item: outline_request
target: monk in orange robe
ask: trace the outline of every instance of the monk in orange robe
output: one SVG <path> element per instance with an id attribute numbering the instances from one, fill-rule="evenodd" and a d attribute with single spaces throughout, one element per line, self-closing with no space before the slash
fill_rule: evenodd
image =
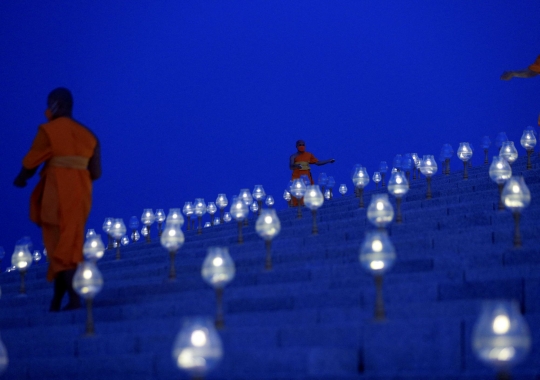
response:
<path id="1" fill-rule="evenodd" d="M 302 140 L 298 140 L 296 143 L 297 152 L 290 156 L 290 161 L 289 166 L 292 171 L 292 180 L 298 179 L 305 174 L 309 179 L 312 185 L 314 183 L 310 169 L 311 164 L 315 165 L 320 166 L 330 163 L 334 163 L 336 159 L 331 159 L 323 161 L 319 161 L 313 154 L 305 151 L 305 142 Z M 298 206 L 297 199 L 293 197 L 292 200 L 294 206 Z"/>
<path id="2" fill-rule="evenodd" d="M 64 88 L 58 88 L 49 93 L 45 115 L 49 121 L 39 126 L 37 134 L 29 151 L 23 159 L 22 168 L 13 185 L 25 188 L 28 179 L 34 175 L 40 165 L 44 164 L 40 174 L 40 179 L 31 196 L 30 205 L 30 217 L 42 230 L 44 244 L 50 261 L 46 280 L 54 281 L 54 294 L 49 311 L 60 311 L 63 296 L 68 292 L 69 300 L 64 310 L 80 308 L 80 300 L 72 285 L 72 281 L 78 264 L 83 260 L 83 251 L 85 224 L 90 211 L 92 198 L 92 181 L 98 179 L 101 175 L 100 147 L 98 139 L 90 130 L 72 118 L 73 99 L 70 91 Z"/>
<path id="3" fill-rule="evenodd" d="M 525 69 L 513 71 L 505 71 L 501 76 L 501 80 L 509 80 L 515 77 L 520 78 L 529 78 L 537 76 L 540 72 L 540 54 L 536 59 L 534 63 L 529 66 Z M 538 124 L 540 127 L 540 114 L 538 120 Z"/>

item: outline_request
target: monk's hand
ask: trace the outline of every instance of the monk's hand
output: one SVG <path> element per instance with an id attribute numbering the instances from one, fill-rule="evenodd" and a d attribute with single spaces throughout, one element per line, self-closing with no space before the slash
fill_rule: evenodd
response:
<path id="1" fill-rule="evenodd" d="M 23 188 L 27 186 L 27 181 L 24 179 L 18 176 L 17 176 L 14 181 L 13 183 L 14 185 L 15 186 L 19 188 Z"/>
<path id="2" fill-rule="evenodd" d="M 502 80 L 508 80 L 512 79 L 514 75 L 512 71 L 504 71 L 500 78 Z"/>

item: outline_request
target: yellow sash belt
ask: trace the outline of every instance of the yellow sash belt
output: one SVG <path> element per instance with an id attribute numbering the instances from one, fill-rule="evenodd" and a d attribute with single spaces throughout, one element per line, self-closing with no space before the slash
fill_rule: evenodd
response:
<path id="1" fill-rule="evenodd" d="M 83 170 L 86 170 L 88 167 L 89 158 L 80 156 L 57 156 L 52 158 L 48 162 L 48 166 L 67 168 Z"/>
<path id="2" fill-rule="evenodd" d="M 309 162 L 303 161 L 297 161 L 299 162 L 295 162 L 295 164 L 300 165 L 301 165 L 300 171 L 301 170 L 310 170 L 310 166 Z"/>

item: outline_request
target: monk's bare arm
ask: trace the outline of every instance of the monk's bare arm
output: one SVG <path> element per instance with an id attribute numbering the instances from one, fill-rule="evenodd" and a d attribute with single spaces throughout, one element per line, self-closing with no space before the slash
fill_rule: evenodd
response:
<path id="1" fill-rule="evenodd" d="M 529 69 L 522 69 L 524 70 L 508 71 L 504 71 L 500 78 L 502 80 L 509 80 L 515 77 L 520 78 L 529 78 L 537 76 L 540 73 L 531 70 Z"/>
<path id="2" fill-rule="evenodd" d="M 335 159 L 328 159 L 330 160 L 318 161 L 313 164 L 319 166 L 325 165 L 329 163 L 334 163 L 335 161 Z"/>

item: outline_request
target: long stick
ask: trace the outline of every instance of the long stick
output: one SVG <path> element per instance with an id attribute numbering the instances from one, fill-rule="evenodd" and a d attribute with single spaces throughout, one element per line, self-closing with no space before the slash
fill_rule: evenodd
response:
<path id="1" fill-rule="evenodd" d="M 400 223 L 402 222 L 402 218 L 401 205 L 402 199 L 401 197 L 397 197 L 396 200 L 397 212 L 396 219 L 396 223 Z"/>
<path id="2" fill-rule="evenodd" d="M 383 279 L 382 275 L 375 275 L 374 277 L 376 289 L 375 312 L 374 317 L 376 321 L 382 321 L 386 319 L 385 312 L 384 302 L 382 290 Z"/>
<path id="3" fill-rule="evenodd" d="M 522 247 L 522 242 L 519 225 L 520 225 L 520 213 L 518 212 L 514 212 L 513 214 L 515 227 L 514 234 L 514 247 L 519 248 L 517 247 Z"/>
<path id="4" fill-rule="evenodd" d="M 95 333 L 93 317 L 92 304 L 92 298 L 87 298 L 86 300 L 87 310 L 86 333 L 85 331 L 86 336 L 93 336 Z"/>
<path id="5" fill-rule="evenodd" d="M 172 250 L 174 251 L 169 251 L 170 260 L 170 264 L 169 279 L 172 280 L 176 278 L 175 261 L 175 257 L 176 251 Z"/>
<path id="6" fill-rule="evenodd" d="M 223 296 L 223 288 L 221 287 L 217 287 L 219 288 L 215 288 L 216 298 L 216 316 L 215 325 L 216 329 L 223 329 L 225 325 L 224 323 L 223 312 L 222 300 Z"/>
<path id="7" fill-rule="evenodd" d="M 272 270 L 273 267 L 271 253 L 271 245 L 272 241 L 271 240 L 267 240 L 265 241 L 266 251 L 266 256 L 265 269 L 268 270 Z"/>
<path id="8" fill-rule="evenodd" d="M 499 201 L 498 210 L 504 210 L 505 208 L 504 204 L 502 200 L 502 192 L 504 187 L 504 183 L 499 183 L 498 185 L 499 197 Z"/>
<path id="9" fill-rule="evenodd" d="M 318 233 L 318 228 L 316 220 L 316 209 L 312 210 L 312 218 L 313 222 L 312 229 L 312 233 L 313 235 L 317 235 Z"/>
<path id="10" fill-rule="evenodd" d="M 238 243 L 241 244 L 243 243 L 242 228 L 242 221 L 238 221 Z"/>
<path id="11" fill-rule="evenodd" d="M 427 181 L 427 192 L 426 197 L 427 199 L 431 199 L 432 198 L 431 185 L 431 177 L 429 176 L 430 177 L 426 177 Z"/>

